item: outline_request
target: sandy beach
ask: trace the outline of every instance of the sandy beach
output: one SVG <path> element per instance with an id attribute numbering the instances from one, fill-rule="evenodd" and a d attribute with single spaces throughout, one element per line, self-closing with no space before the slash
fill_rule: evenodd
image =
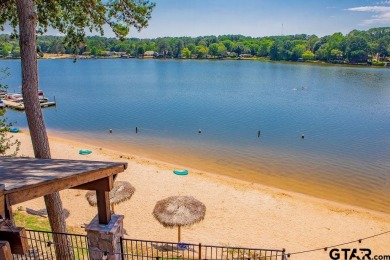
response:
<path id="1" fill-rule="evenodd" d="M 134 154 L 126 154 L 104 148 L 51 136 L 50 141 L 52 158 L 112 161 L 124 161 L 128 163 L 128 169 L 118 176 L 118 180 L 128 180 L 136 189 L 134 196 L 128 201 L 122 203 L 115 208 L 115 213 L 125 215 L 124 225 L 129 238 L 165 241 L 177 241 L 177 229 L 165 228 L 151 215 L 156 201 L 174 195 L 191 195 L 204 203 L 207 209 L 204 221 L 182 229 L 182 240 L 186 242 L 219 245 L 280 249 L 285 248 L 288 253 L 324 247 L 356 240 L 390 230 L 390 215 L 320 199 L 257 184 L 238 180 L 215 173 L 202 172 L 195 169 L 189 169 L 189 176 L 176 176 L 171 171 L 180 167 L 171 164 L 140 157 Z M 89 206 L 85 197 L 85 191 L 65 190 L 60 193 L 64 207 L 71 212 L 66 223 L 71 226 L 79 226 L 90 221 L 97 214 L 97 208 Z M 372 250 L 373 255 L 390 255 L 390 232 L 388 234 L 365 240 L 361 244 L 353 243 L 339 248 L 368 248 Z M 30 138 L 25 132 L 14 135 L 23 143 L 19 155 L 26 156 L 33 156 Z M 290 259 L 329 259 L 328 253 L 322 250 L 312 253 L 292 255 Z M 44 208 L 43 197 L 21 204 L 24 207 L 28 207 L 36 210 Z M 94 152 L 90 155 L 78 155 L 79 149 L 90 149 Z"/>

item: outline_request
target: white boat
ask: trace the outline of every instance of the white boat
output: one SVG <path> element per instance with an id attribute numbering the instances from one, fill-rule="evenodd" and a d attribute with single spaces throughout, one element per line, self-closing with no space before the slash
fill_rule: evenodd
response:
<path id="1" fill-rule="evenodd" d="M 23 98 L 22 94 L 18 93 L 13 93 L 15 94 L 6 94 L 5 97 L 7 99 L 16 102 L 20 103 L 23 102 Z M 44 96 L 44 92 L 41 90 L 39 90 L 38 93 L 38 95 L 40 103 L 44 103 L 50 101 Z"/>
<path id="2" fill-rule="evenodd" d="M 9 94 L 10 93 L 6 94 L 5 98 L 12 101 L 16 101 L 21 98 L 24 98 L 21 96 L 23 95 L 19 93 Z"/>

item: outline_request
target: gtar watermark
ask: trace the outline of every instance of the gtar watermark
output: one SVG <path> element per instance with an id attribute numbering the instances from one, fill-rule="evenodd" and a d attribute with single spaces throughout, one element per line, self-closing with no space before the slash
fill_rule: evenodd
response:
<path id="1" fill-rule="evenodd" d="M 373 254 L 371 249 L 367 248 L 334 248 L 329 251 L 329 255 L 330 259 L 335 260 L 390 260 L 390 254 L 386 255 L 377 255 Z"/>

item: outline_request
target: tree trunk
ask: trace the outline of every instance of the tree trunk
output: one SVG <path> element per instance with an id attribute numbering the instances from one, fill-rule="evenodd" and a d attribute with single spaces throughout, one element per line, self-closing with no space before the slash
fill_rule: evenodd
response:
<path id="1" fill-rule="evenodd" d="M 33 0 L 16 0 L 19 24 L 20 42 L 22 74 L 22 90 L 27 119 L 34 152 L 36 158 L 50 159 L 51 158 L 48 138 L 38 96 L 38 71 L 37 56 L 36 33 L 37 17 Z M 65 233 L 67 232 L 65 220 L 62 207 L 62 203 L 58 192 L 57 192 L 44 197 L 50 223 L 53 232 Z M 71 245 L 66 236 L 54 235 L 54 243 L 61 245 L 56 245 L 56 251 L 57 259 L 72 259 L 73 252 L 72 248 L 63 245 Z"/>

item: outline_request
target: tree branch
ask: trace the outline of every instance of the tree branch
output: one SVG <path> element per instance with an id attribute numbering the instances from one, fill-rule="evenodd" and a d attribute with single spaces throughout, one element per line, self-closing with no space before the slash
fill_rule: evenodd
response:
<path id="1" fill-rule="evenodd" d="M 12 1 L 10 0 L 0 0 L 0 7 L 2 7 L 6 5 L 8 3 Z"/>

